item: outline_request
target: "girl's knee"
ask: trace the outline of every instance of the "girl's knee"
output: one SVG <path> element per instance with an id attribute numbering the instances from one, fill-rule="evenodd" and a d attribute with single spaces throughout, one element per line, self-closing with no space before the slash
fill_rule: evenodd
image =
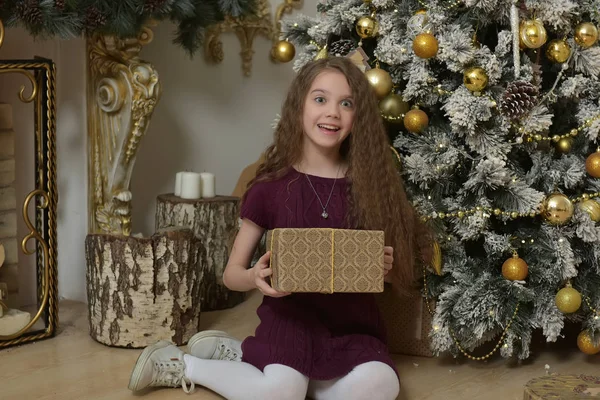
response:
<path id="1" fill-rule="evenodd" d="M 400 383 L 397 375 L 393 369 L 386 364 L 379 362 L 370 362 L 359 367 L 362 367 L 360 373 L 356 370 L 352 372 L 357 372 L 356 377 L 359 381 L 354 387 L 356 391 L 356 397 L 351 397 L 354 399 L 383 400 L 395 400 L 399 394 L 400 388 Z"/>
<path id="2" fill-rule="evenodd" d="M 262 400 L 305 400 L 308 388 L 308 378 L 299 372 L 288 367 L 280 365 L 270 365 L 265 368 L 265 372 L 270 378 L 268 382 L 262 390 Z"/>
<path id="3" fill-rule="evenodd" d="M 282 382 L 278 384 L 268 387 L 263 394 L 262 399 L 267 400 L 305 400 L 307 393 L 307 384 L 303 382 L 298 381 L 296 382 Z"/>

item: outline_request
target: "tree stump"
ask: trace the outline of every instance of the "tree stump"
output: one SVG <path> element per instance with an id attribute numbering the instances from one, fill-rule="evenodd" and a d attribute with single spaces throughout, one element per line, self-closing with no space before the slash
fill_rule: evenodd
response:
<path id="1" fill-rule="evenodd" d="M 162 339 L 170 340 L 178 345 L 184 345 L 199 329 L 201 308 L 200 295 L 202 272 L 197 266 L 202 247 L 200 242 L 190 230 L 165 230 L 147 238 L 101 234 L 89 234 L 86 239 L 88 314 L 91 337 L 99 342 L 110 346 L 134 348 L 141 348 Z"/>
<path id="2" fill-rule="evenodd" d="M 220 310 L 230 308 L 244 301 L 245 293 L 231 291 L 225 287 L 222 280 L 224 269 L 227 263 L 234 237 L 238 230 L 239 212 L 239 197 L 219 196 L 213 198 L 190 200 L 181 198 L 172 194 L 164 194 L 157 197 L 156 222 L 156 229 L 181 227 L 190 229 L 203 245 L 199 257 L 199 267 L 203 275 L 200 297 L 203 311 Z"/>

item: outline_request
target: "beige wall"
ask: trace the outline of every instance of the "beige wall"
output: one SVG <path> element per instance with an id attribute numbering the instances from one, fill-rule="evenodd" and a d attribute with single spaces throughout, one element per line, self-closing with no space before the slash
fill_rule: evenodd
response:
<path id="1" fill-rule="evenodd" d="M 215 172 L 217 192 L 222 195 L 232 193 L 241 170 L 256 159 L 272 137 L 272 122 L 279 110 L 287 87 L 293 75 L 292 64 L 273 64 L 269 58 L 270 42 L 261 35 L 255 39 L 252 77 L 244 77 L 241 69 L 240 44 L 233 32 L 222 35 L 225 58 L 222 64 L 208 65 L 201 52 L 191 60 L 183 50 L 171 43 L 175 26 L 164 22 L 154 29 L 154 40 L 142 52 L 142 57 L 158 68 L 163 87 L 162 97 L 156 109 L 146 137 L 142 140 L 132 180 L 133 204 L 133 231 L 147 235 L 153 233 L 155 199 L 158 194 L 173 191 L 175 173 L 183 169 Z M 61 297 L 86 301 L 84 242 L 87 229 L 87 171 L 85 103 L 85 44 L 83 39 L 35 41 L 22 30 L 9 29 L 0 55 L 4 59 L 31 58 L 37 54 L 53 59 L 57 63 L 58 121 L 57 139 L 59 204 L 58 217 L 59 292 Z M 0 76 L 0 102 L 13 103 L 15 120 L 17 173 L 16 183 L 17 203 L 21 204 L 25 197 L 33 188 L 33 143 L 32 106 L 21 104 L 16 97 L 19 87 L 27 81 L 15 75 Z M 22 303 L 31 303 L 35 292 L 24 290 L 35 286 L 32 257 L 20 256 L 20 286 Z M 307 0 L 301 12 L 315 14 L 317 0 Z M 19 238 L 26 236 L 24 224 L 19 220 Z"/>

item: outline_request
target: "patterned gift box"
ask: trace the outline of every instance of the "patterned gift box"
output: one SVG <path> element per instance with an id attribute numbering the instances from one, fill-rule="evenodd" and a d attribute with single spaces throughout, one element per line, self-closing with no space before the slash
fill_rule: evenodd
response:
<path id="1" fill-rule="evenodd" d="M 410 296 L 400 296 L 387 284 L 384 292 L 376 295 L 377 300 L 387 331 L 387 339 L 389 351 L 394 354 L 398 354 L 427 357 L 433 357 L 430 345 L 429 333 L 432 326 L 432 319 L 424 299 L 420 292 L 416 291 Z M 434 309 L 434 302 L 430 300 L 430 307 L 433 312 Z"/>
<path id="2" fill-rule="evenodd" d="M 271 286 L 279 291 L 296 293 L 301 292 L 323 293 L 346 292 L 382 292 L 384 287 L 384 231 L 353 230 L 320 228 L 285 228 L 272 230 L 267 233 L 267 250 L 271 251 L 270 261 L 273 272 L 271 279 Z"/>
<path id="3" fill-rule="evenodd" d="M 600 376 L 584 375 L 567 375 L 554 374 L 532 379 L 525 385 L 523 400 L 560 400 L 591 399 L 596 399 L 600 398 Z"/>

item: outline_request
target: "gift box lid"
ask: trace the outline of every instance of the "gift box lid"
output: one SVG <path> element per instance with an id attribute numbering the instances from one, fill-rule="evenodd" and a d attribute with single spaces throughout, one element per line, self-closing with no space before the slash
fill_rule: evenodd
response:
<path id="1" fill-rule="evenodd" d="M 323 293 L 346 292 L 383 292 L 384 231 L 377 231 L 319 228 L 282 228 L 269 231 L 267 235 L 267 250 L 271 250 L 271 265 L 273 269 L 272 286 L 278 290 L 292 292 L 318 292 Z"/>

